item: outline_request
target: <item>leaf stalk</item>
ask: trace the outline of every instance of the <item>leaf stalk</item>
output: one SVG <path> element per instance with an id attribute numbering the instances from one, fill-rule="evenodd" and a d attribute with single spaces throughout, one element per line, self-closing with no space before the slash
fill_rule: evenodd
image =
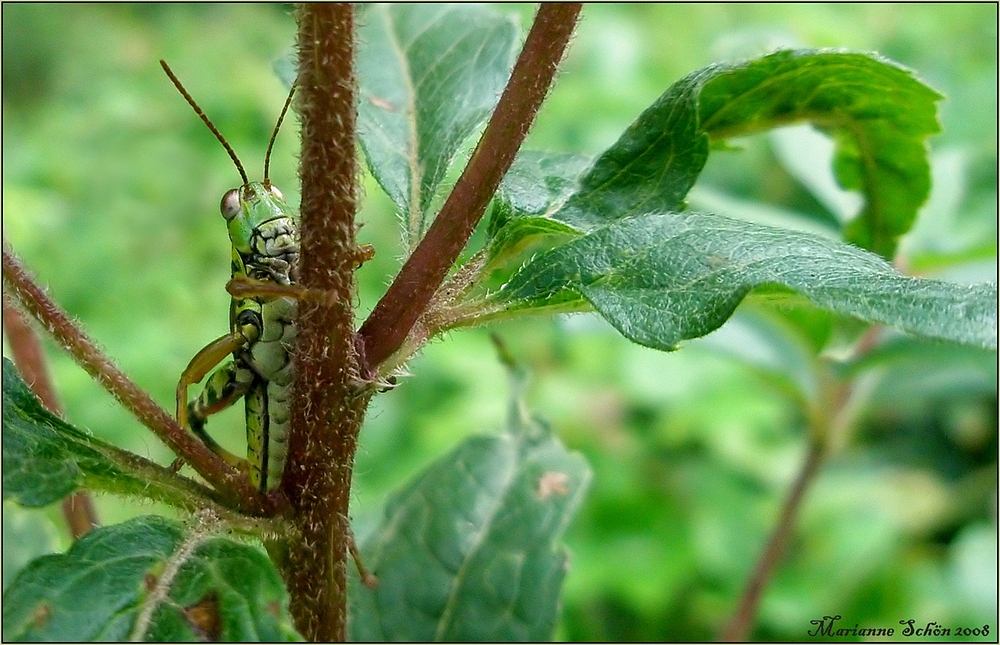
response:
<path id="1" fill-rule="evenodd" d="M 467 165 L 441 210 L 421 241 L 359 331 L 363 348 L 364 376 L 371 377 L 379 364 L 391 356 L 404 342 L 416 322 L 427 309 L 435 293 L 467 243 L 504 175 L 512 163 L 550 87 L 576 24 L 581 8 L 581 3 L 541 4 L 507 85 L 487 126 Z"/>

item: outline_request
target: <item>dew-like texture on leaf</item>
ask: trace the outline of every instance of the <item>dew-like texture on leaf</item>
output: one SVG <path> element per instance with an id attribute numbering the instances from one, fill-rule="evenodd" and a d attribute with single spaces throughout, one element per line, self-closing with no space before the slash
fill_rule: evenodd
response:
<path id="1" fill-rule="evenodd" d="M 558 613 L 560 590 L 567 566 L 567 553 L 560 539 L 583 494 L 591 473 L 580 455 L 568 452 L 540 423 L 515 412 L 506 434 L 472 437 L 430 467 L 388 503 L 382 523 L 362 550 L 366 563 L 380 581 L 373 590 L 356 583 L 350 587 L 351 606 L 349 628 L 352 641 L 535 641 L 551 639 Z"/>
<path id="2" fill-rule="evenodd" d="M 566 236 L 574 237 L 579 233 L 575 227 L 551 218 L 579 188 L 579 179 L 592 162 L 588 156 L 565 153 L 548 153 L 533 151 L 522 151 L 517 157 L 500 185 L 491 207 L 487 231 L 489 242 L 488 256 L 493 267 L 522 252 L 528 245 L 544 240 L 550 242 Z"/>
<path id="3" fill-rule="evenodd" d="M 3 597 L 3 635 L 5 640 L 90 641 L 118 641 L 134 638 L 159 641 L 272 641 L 297 640 L 287 609 L 288 598 L 279 576 L 263 552 L 251 546 L 216 537 L 191 538 L 180 523 L 157 516 L 144 516 L 122 524 L 95 529 L 76 542 L 66 554 L 44 556 L 27 565 Z"/>
<path id="4" fill-rule="evenodd" d="M 408 238 L 413 245 L 426 227 L 429 206 L 460 146 L 488 118 L 501 93 L 513 65 L 517 28 L 510 19 L 482 6 L 426 4 L 373 5 L 363 14 L 357 58 L 359 85 L 358 136 L 370 170 L 408 222 Z"/>
<path id="5" fill-rule="evenodd" d="M 536 257 L 514 276 L 493 299 L 507 304 L 508 309 L 544 307 L 559 303 L 587 301 L 626 337 L 642 345 L 665 350 L 674 349 L 680 341 L 705 335 L 722 325 L 751 290 L 777 298 L 788 297 L 788 289 L 802 295 L 816 305 L 871 322 L 889 325 L 914 334 L 995 349 L 997 345 L 997 286 L 995 282 L 970 286 L 903 276 L 877 255 L 837 241 L 708 214 L 666 212 L 626 218 Z"/>
<path id="6" fill-rule="evenodd" d="M 12 362 L 3 358 L 3 497 L 26 507 L 38 507 L 50 504 L 83 487 L 158 500 L 178 506 L 190 506 L 190 491 L 184 491 L 167 471 L 136 455 L 129 454 L 66 423 L 44 408 L 18 374 Z"/>

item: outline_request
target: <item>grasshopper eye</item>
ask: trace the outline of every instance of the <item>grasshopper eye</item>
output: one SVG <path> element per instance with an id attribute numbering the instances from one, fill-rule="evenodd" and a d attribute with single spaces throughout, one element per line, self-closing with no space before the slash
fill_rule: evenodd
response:
<path id="1" fill-rule="evenodd" d="M 269 184 L 268 189 L 272 195 L 279 199 L 283 201 L 284 197 L 281 191 L 275 186 Z"/>
<path id="2" fill-rule="evenodd" d="M 223 216 L 227 221 L 231 221 L 240 211 L 241 207 L 240 190 L 235 188 L 226 192 L 221 201 L 220 209 Z"/>

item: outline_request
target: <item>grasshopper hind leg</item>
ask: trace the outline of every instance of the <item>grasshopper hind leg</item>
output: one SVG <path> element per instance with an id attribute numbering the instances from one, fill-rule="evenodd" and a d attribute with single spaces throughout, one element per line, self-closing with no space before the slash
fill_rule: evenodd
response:
<path id="1" fill-rule="evenodd" d="M 210 449 L 235 468 L 245 471 L 247 467 L 246 460 L 222 448 L 204 429 L 208 417 L 233 405 L 250 389 L 256 377 L 250 369 L 238 366 L 235 362 L 230 362 L 211 374 L 199 396 L 187 405 L 187 417 L 190 430 Z"/>

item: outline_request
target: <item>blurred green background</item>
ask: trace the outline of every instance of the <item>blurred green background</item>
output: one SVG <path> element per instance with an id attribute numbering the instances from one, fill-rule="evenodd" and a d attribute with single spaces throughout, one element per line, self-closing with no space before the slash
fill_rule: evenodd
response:
<path id="1" fill-rule="evenodd" d="M 226 154 L 165 78 L 156 61 L 164 57 L 237 151 L 252 178 L 259 175 L 268 136 L 286 93 L 272 65 L 289 51 L 295 35 L 291 9 L 283 5 L 3 5 L 3 235 L 44 285 L 130 375 L 169 410 L 177 378 L 194 352 L 227 329 L 228 242 L 218 210 L 219 197 L 239 179 Z M 572 553 L 559 638 L 571 640 L 698 640 L 714 638 L 732 610 L 806 450 L 805 422 L 801 402 L 751 361 L 736 358 L 724 348 L 757 342 L 753 329 L 785 329 L 788 344 L 808 348 L 807 334 L 767 311 L 745 310 L 718 333 L 666 355 L 631 345 L 593 315 L 500 324 L 495 329 L 535 374 L 529 402 L 571 447 L 585 453 L 595 472 L 592 491 L 566 537 Z M 897 338 L 888 358 L 857 368 L 855 379 L 871 392 L 859 424 L 825 465 L 806 502 L 787 554 L 764 596 L 753 638 L 803 640 L 812 620 L 840 613 L 846 626 L 899 627 L 898 620 L 935 621 L 947 627 L 997 627 L 996 457 L 997 421 L 996 354 Z M 778 46 L 835 47 L 878 52 L 907 66 L 948 98 L 940 104 L 943 133 L 932 140 L 935 191 L 904 246 L 902 262 L 913 273 L 961 281 L 996 279 L 997 6 L 993 4 L 881 5 L 643 5 L 588 5 L 557 84 L 529 138 L 529 148 L 597 154 L 676 78 L 714 61 L 764 53 Z M 435 342 L 410 366 L 414 376 L 373 403 L 357 459 L 354 521 L 361 537 L 374 525 L 384 494 L 470 433 L 496 431 L 505 411 L 504 377 L 485 330 L 472 330 Z M 761 136 L 742 142 L 740 152 L 713 155 L 693 199 L 731 215 L 777 213 L 826 225 L 837 220 L 828 203 L 797 181 L 776 137 Z M 53 376 L 69 421 L 111 441 L 166 464 L 168 451 L 49 342 Z M 359 240 L 374 244 L 378 256 L 359 271 L 359 325 L 400 265 L 401 245 L 391 204 L 367 176 Z M 272 180 L 297 204 L 295 120 L 291 119 L 278 139 L 271 163 Z M 240 452 L 243 412 L 233 409 L 210 426 L 214 434 Z M 101 496 L 99 512 L 106 523 L 158 509 Z M 530 25 L 531 6 L 498 7 Z"/>

